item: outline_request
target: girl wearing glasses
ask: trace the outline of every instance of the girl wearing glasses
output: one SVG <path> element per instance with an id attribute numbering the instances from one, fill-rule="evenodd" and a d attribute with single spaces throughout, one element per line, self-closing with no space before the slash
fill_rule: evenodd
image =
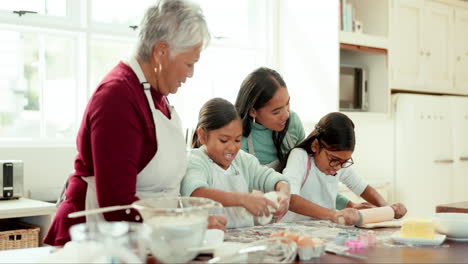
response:
<path id="1" fill-rule="evenodd" d="M 388 204 L 375 189 L 357 175 L 350 167 L 353 163 L 352 156 L 355 144 L 354 124 L 345 114 L 334 112 L 323 116 L 310 135 L 289 153 L 286 166 L 282 173 L 290 179 L 291 189 L 290 211 L 282 220 L 287 221 L 309 219 L 310 217 L 343 223 L 340 219 L 344 219 L 344 224 L 351 225 L 357 224 L 359 217 L 357 209 L 347 208 L 336 212 L 335 203 L 337 192 L 338 182 L 341 182 L 357 195 L 361 197 L 371 204 L 380 207 Z M 397 203 L 390 206 L 395 210 L 395 218 L 400 218 L 406 214 L 406 209 L 404 205 Z"/>

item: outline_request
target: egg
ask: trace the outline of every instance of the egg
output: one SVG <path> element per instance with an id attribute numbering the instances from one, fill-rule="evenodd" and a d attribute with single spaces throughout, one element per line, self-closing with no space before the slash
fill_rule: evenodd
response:
<path id="1" fill-rule="evenodd" d="M 315 247 L 315 244 L 311 237 L 305 236 L 300 236 L 297 241 L 297 245 L 300 247 Z"/>
<path id="2" fill-rule="evenodd" d="M 271 233 L 269 237 L 280 237 L 284 236 L 284 231 L 280 231 L 272 233 Z"/>
<path id="3" fill-rule="evenodd" d="M 299 235 L 300 234 L 290 232 L 286 232 L 285 231 L 284 236 L 291 240 L 295 242 L 297 242 Z"/>

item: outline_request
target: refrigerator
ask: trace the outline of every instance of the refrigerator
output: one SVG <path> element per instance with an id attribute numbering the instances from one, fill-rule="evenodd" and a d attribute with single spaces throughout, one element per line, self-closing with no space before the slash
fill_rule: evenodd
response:
<path id="1" fill-rule="evenodd" d="M 468 167 L 468 98 L 459 96 L 444 96 L 409 94 L 395 94 L 393 98 L 395 119 L 394 125 L 395 145 L 395 157 L 394 194 L 395 200 L 404 203 L 408 210 L 408 216 L 421 217 L 428 217 L 434 215 L 436 205 L 457 202 L 468 201 L 468 181 L 467 177 Z"/>

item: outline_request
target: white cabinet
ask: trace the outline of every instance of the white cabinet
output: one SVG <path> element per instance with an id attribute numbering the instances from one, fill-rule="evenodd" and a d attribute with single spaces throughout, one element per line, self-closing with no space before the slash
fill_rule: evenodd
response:
<path id="1" fill-rule="evenodd" d="M 352 6 L 352 14 L 353 20 L 358 21 L 362 24 L 362 32 L 347 32 L 341 31 L 339 35 L 340 47 L 340 65 L 354 66 L 365 69 L 367 76 L 367 87 L 368 107 L 367 111 L 373 113 L 388 113 L 390 104 L 390 94 L 388 72 L 388 41 L 390 0 L 347 0 L 341 2 Z M 346 98 L 346 94 L 340 91 L 339 100 Z M 341 111 L 354 111 L 349 109 L 340 108 Z"/>
<path id="2" fill-rule="evenodd" d="M 453 127 L 452 134 L 454 150 L 453 160 L 454 158 L 453 180 L 453 184 L 452 188 L 453 192 L 453 202 L 468 201 L 468 193 L 467 189 L 468 185 L 468 112 L 468 98 L 450 97 L 450 107 Z"/>
<path id="3" fill-rule="evenodd" d="M 455 88 L 457 93 L 468 94 L 468 10 L 459 9 L 455 11 Z"/>
<path id="4" fill-rule="evenodd" d="M 394 96 L 395 108 L 395 188 L 396 200 L 404 203 L 408 209 L 408 216 L 429 216 L 433 214 L 437 205 L 468 200 L 468 193 L 466 189 L 468 185 L 468 131 L 468 98 L 463 97 L 441 96 L 399 94 Z"/>
<path id="5" fill-rule="evenodd" d="M 422 67 L 424 59 L 422 30 L 424 13 L 422 8 L 423 0 L 414 0 L 410 1 L 396 1 L 394 10 L 393 26 L 391 32 L 390 40 L 392 49 L 390 51 L 390 58 L 392 66 L 390 80 L 392 88 L 412 90 L 423 90 L 424 84 L 422 73 Z"/>
<path id="6" fill-rule="evenodd" d="M 431 1 L 425 1 L 425 9 L 426 13 L 424 17 L 423 32 L 423 38 L 425 57 L 425 63 L 426 71 L 422 73 L 426 82 L 426 86 L 430 92 L 435 92 L 448 93 L 453 92 L 453 48 L 454 44 L 453 40 L 454 20 L 454 10 L 452 7 L 439 3 Z"/>
<path id="7" fill-rule="evenodd" d="M 393 23 L 390 39 L 392 52 L 391 53 L 392 64 L 391 85 L 391 89 L 438 93 L 455 93 L 454 86 L 454 56 L 453 52 L 454 48 L 454 7 L 434 1 L 426 0 L 395 0 Z"/>
<path id="8" fill-rule="evenodd" d="M 453 164 L 452 129 L 449 100 L 442 96 L 399 94 L 394 97 L 396 110 L 395 117 L 395 199 L 408 207 L 408 216 L 429 216 L 435 212 L 435 206 L 441 204 L 452 202 L 451 192 L 453 179 Z"/>

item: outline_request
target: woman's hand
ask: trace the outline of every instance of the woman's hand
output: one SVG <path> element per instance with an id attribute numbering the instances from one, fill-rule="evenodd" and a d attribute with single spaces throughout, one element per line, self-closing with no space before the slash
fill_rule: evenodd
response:
<path id="1" fill-rule="evenodd" d="M 242 206 L 254 216 L 269 216 L 270 214 L 268 207 L 269 206 L 270 206 L 276 210 L 278 210 L 278 208 L 274 202 L 264 197 L 263 193 L 259 191 L 252 191 L 254 192 L 248 194 L 244 194 L 241 200 L 241 202 Z"/>
<path id="2" fill-rule="evenodd" d="M 344 209 L 336 212 L 331 220 L 331 221 L 339 224 L 348 225 L 357 225 L 360 219 L 360 215 L 357 209 L 351 208 L 346 208 Z"/>
<path id="3" fill-rule="evenodd" d="M 407 210 L 405 206 L 401 203 L 394 203 L 396 204 L 392 204 L 391 206 L 395 213 L 395 218 L 398 219 L 403 217 L 407 212 Z"/>
<path id="4" fill-rule="evenodd" d="M 226 228 L 227 220 L 226 216 L 222 215 L 212 215 L 208 217 L 208 228 L 211 229 L 219 229 L 224 231 L 225 232 L 226 232 Z"/>

